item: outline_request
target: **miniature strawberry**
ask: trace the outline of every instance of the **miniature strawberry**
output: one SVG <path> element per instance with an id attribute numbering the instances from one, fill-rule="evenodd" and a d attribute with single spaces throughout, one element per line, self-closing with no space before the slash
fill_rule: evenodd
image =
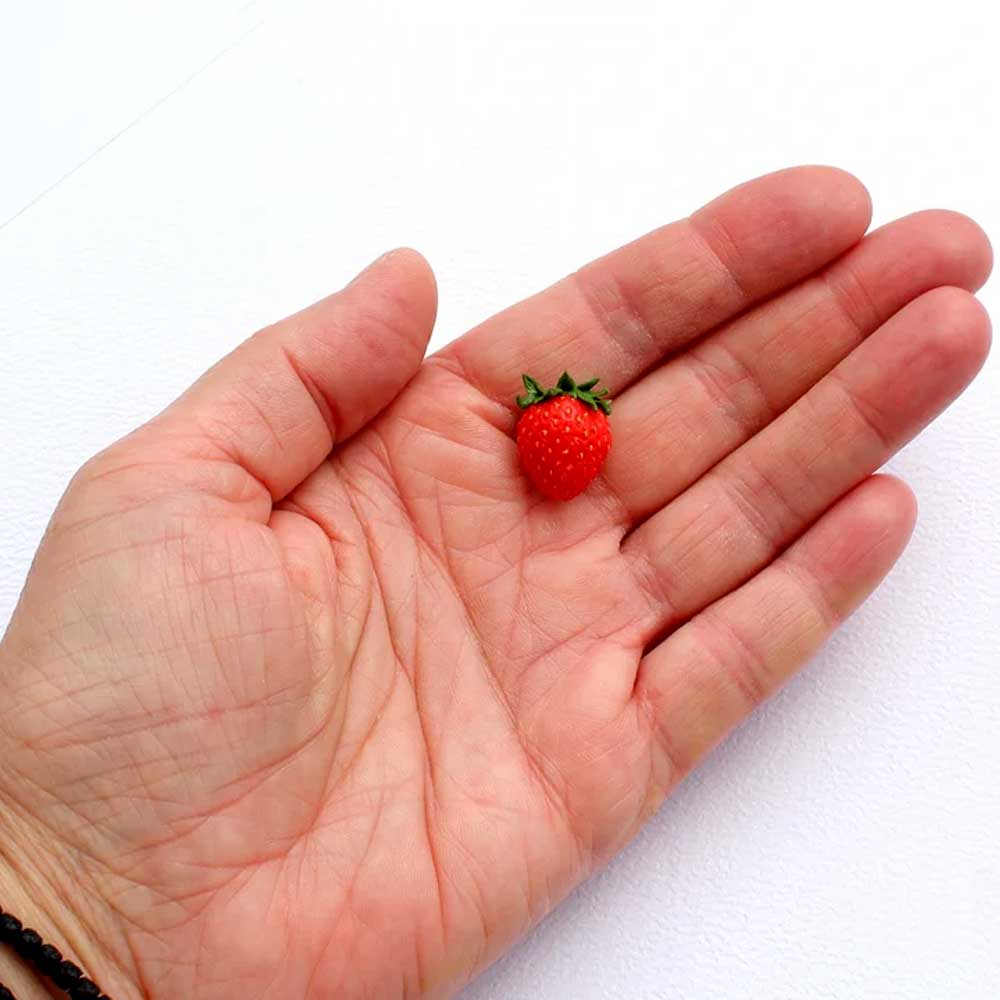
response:
<path id="1" fill-rule="evenodd" d="M 565 371 L 554 388 L 545 389 L 529 375 L 521 376 L 527 393 L 517 397 L 517 404 L 523 411 L 517 425 L 517 444 L 523 468 L 535 487 L 547 498 L 567 501 L 580 494 L 598 474 L 611 446 L 611 433 L 608 418 L 612 409 L 607 390 L 592 391 L 599 380 L 595 378 L 579 385 Z"/>

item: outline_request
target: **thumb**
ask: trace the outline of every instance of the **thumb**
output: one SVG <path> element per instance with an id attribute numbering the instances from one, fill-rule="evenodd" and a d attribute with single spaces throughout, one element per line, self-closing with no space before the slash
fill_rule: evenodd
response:
<path id="1" fill-rule="evenodd" d="M 262 484 L 276 501 L 290 492 L 326 458 L 332 446 L 350 436 L 386 407 L 415 373 L 421 363 L 433 326 L 436 310 L 436 288 L 432 272 L 421 254 L 402 248 L 380 257 L 342 290 L 257 333 L 212 368 L 146 428 L 148 432 L 166 431 L 161 440 L 174 457 L 218 458 L 238 464 Z"/>

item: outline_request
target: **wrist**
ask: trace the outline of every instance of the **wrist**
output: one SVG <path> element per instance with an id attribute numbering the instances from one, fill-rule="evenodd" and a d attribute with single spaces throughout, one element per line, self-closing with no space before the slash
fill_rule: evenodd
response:
<path id="1" fill-rule="evenodd" d="M 11 842 L 9 835 L 9 811 L 5 809 L 0 857 L 0 907 L 3 926 L 0 932 L 0 979 L 19 1000 L 65 998 L 68 988 L 82 975 L 98 984 L 104 994 L 117 998 L 134 994 L 123 993 L 120 972 L 94 928 L 92 903 L 88 900 L 84 908 L 79 898 L 69 899 L 58 889 L 61 879 L 50 858 L 27 857 L 17 846 L 25 841 Z"/>
<path id="2" fill-rule="evenodd" d="M 8 863 L 9 851 L 6 844 L 0 847 L 0 909 L 6 915 L 15 916 L 25 928 L 35 929 L 47 942 L 56 940 L 59 923 L 50 916 L 47 907 L 37 897 L 35 893 L 28 892 Z M 0 941 L 0 980 L 14 995 L 19 1000 L 43 1000 L 63 996 L 46 977 L 39 975 L 32 965 L 20 956 L 12 944 Z"/>
<path id="3" fill-rule="evenodd" d="M 51 1000 L 61 995 L 36 974 L 9 947 L 3 947 L 0 951 L 0 982 L 9 989 L 18 1000 Z"/>
<path id="4" fill-rule="evenodd" d="M 52 846 L 52 836 L 5 794 L 0 796 L 0 908 L 39 934 L 45 943 L 56 947 L 65 959 L 74 963 L 113 1000 L 138 1000 L 142 995 L 134 968 L 121 960 L 129 952 L 122 929 L 111 907 L 95 892 L 82 864 L 74 863 L 66 851 Z M 0 982 L 5 983 L 19 1000 L 48 1000 L 67 996 L 7 944 L 0 944 Z"/>

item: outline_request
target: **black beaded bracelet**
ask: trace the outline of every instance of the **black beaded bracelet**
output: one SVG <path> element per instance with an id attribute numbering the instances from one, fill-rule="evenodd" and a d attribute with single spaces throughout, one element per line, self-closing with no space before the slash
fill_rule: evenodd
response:
<path id="1" fill-rule="evenodd" d="M 8 945 L 38 974 L 47 978 L 59 989 L 67 993 L 71 1000 L 111 1000 L 92 980 L 88 978 L 76 964 L 64 958 L 58 948 L 45 942 L 33 928 L 25 928 L 17 917 L 0 908 L 0 943 Z M 15 1000 L 14 995 L 0 982 L 0 1000 Z"/>

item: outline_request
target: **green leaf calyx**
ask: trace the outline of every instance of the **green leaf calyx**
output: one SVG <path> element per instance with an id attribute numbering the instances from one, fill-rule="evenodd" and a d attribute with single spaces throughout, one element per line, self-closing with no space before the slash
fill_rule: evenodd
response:
<path id="1" fill-rule="evenodd" d="M 602 411 L 606 416 L 611 414 L 611 401 L 608 389 L 593 391 L 600 378 L 592 378 L 585 382 L 579 384 L 564 370 L 555 387 L 545 388 L 537 381 L 527 374 L 521 375 L 526 394 L 517 396 L 516 403 L 523 410 L 531 406 L 551 399 L 563 396 L 576 399 L 592 409 Z"/>

